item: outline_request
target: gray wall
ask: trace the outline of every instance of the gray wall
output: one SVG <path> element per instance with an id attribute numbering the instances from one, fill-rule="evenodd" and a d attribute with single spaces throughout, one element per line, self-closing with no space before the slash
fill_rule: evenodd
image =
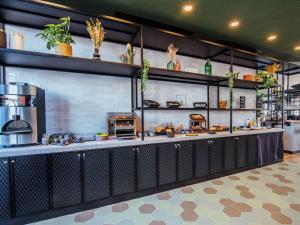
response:
<path id="1" fill-rule="evenodd" d="M 78 133 L 88 133 L 102 131 L 106 131 L 106 112 L 124 112 L 131 110 L 130 85 L 130 79 L 107 77 L 109 76 L 99 76 L 84 74 L 60 72 L 7 67 L 6 69 L 8 81 L 15 81 L 26 82 L 40 87 L 46 90 L 47 133 L 70 131 Z M 193 101 L 206 101 L 206 86 L 174 83 L 168 82 L 149 81 L 145 98 L 156 100 L 164 105 L 167 100 L 176 100 L 176 95 L 182 95 L 186 96 L 187 106 L 191 108 Z M 146 129 L 150 129 L 161 123 L 172 122 L 176 125 L 183 124 L 188 128 L 188 115 L 194 111 L 147 111 L 145 115 L 146 123 Z M 49 53 L 55 52 L 47 50 L 43 41 L 35 37 L 39 30 L 25 28 L 16 26 L 6 25 L 5 29 L 7 33 L 16 32 L 21 32 L 24 37 L 24 46 L 25 50 Z M 125 46 L 104 42 L 100 52 L 102 60 L 119 62 L 119 54 L 125 50 Z M 73 48 L 73 55 L 78 57 L 91 58 L 93 51 L 93 47 L 89 38 L 83 38 L 75 37 L 76 44 Z M 165 68 L 168 60 L 166 52 L 161 52 L 145 50 L 144 56 L 151 61 L 151 66 L 156 67 Z M 199 72 L 203 72 L 205 61 L 188 57 L 180 56 L 179 57 L 183 71 L 187 67 L 199 68 Z M 255 108 L 255 91 L 248 90 L 234 89 L 234 98 L 239 98 L 240 94 L 246 96 L 247 108 Z M 211 112 L 211 124 L 224 124 L 229 125 L 229 112 Z M 241 125 L 248 119 L 255 119 L 255 112 L 234 112 L 234 125 Z M 214 75 L 224 76 L 228 70 L 229 65 L 212 62 Z M 255 71 L 246 68 L 234 67 L 234 72 L 241 72 L 241 78 L 243 74 L 255 73 Z M 212 107 L 216 107 L 216 88 L 211 88 L 211 101 Z M 225 100 L 229 99 L 227 88 L 221 88 L 221 99 Z M 139 64 L 139 48 L 136 57 L 136 63 Z"/>

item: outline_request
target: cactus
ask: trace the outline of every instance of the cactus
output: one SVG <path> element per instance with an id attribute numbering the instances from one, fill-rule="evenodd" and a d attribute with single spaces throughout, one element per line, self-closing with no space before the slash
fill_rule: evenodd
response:
<path id="1" fill-rule="evenodd" d="M 128 64 L 134 64 L 134 57 L 136 53 L 136 52 L 135 48 L 134 50 L 131 44 L 129 42 L 126 47 L 126 51 L 127 61 Z"/>

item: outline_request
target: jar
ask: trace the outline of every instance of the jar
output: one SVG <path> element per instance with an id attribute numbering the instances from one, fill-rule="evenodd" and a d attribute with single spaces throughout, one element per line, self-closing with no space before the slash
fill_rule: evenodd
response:
<path id="1" fill-rule="evenodd" d="M 0 29 L 0 48 L 6 48 L 7 46 L 6 36 L 6 32 L 4 30 Z"/>
<path id="2" fill-rule="evenodd" d="M 24 49 L 23 39 L 23 35 L 20 33 L 11 33 L 9 36 L 9 46 L 11 49 L 15 49 L 22 50 Z"/>

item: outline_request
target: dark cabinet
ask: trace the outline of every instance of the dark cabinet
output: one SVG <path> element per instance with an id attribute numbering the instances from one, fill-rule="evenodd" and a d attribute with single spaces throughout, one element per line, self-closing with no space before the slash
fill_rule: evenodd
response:
<path id="1" fill-rule="evenodd" d="M 178 162 L 177 167 L 178 171 L 177 174 L 178 178 L 177 176 L 178 181 L 182 181 L 192 179 L 193 177 L 193 158 L 194 160 L 193 153 L 193 142 L 189 141 L 191 142 L 182 142 L 175 144 L 177 149 L 177 162 Z"/>
<path id="2" fill-rule="evenodd" d="M 195 177 L 200 178 L 198 177 L 208 176 L 209 174 L 209 144 L 207 140 L 202 140 L 200 141 L 196 141 L 195 144 Z"/>
<path id="3" fill-rule="evenodd" d="M 137 148 L 137 187 L 138 191 L 145 190 L 151 188 L 153 188 L 157 186 L 157 146 L 155 145 L 142 145 Z"/>
<path id="4" fill-rule="evenodd" d="M 0 222 L 8 219 L 11 217 L 10 210 L 10 185 L 9 170 L 9 165 L 8 158 L 0 158 Z"/>
<path id="5" fill-rule="evenodd" d="M 158 145 L 158 155 L 158 167 L 159 175 L 158 173 L 159 179 L 159 185 L 164 185 L 174 183 L 176 182 L 176 164 L 177 166 L 176 159 L 177 159 L 176 154 L 177 151 L 175 143 L 163 143 Z"/>
<path id="6" fill-rule="evenodd" d="M 213 174 L 218 173 L 223 171 L 223 165 L 222 160 L 223 162 L 222 145 L 222 140 L 220 139 L 215 139 L 213 140 L 208 140 L 210 155 L 210 173 Z"/>
<path id="7" fill-rule="evenodd" d="M 241 136 L 236 138 L 236 143 L 237 161 L 237 167 L 240 168 L 246 167 L 247 163 L 246 158 L 247 160 L 247 147 L 248 137 L 246 136 Z"/>
<path id="8" fill-rule="evenodd" d="M 48 155 L 38 155 L 36 156 L 32 156 L 18 157 L 12 160 L 13 164 L 14 177 L 15 205 L 15 213 L 17 217 L 22 216 L 28 215 L 45 211 L 49 210 L 49 195 L 48 172 Z"/>
<path id="9" fill-rule="evenodd" d="M 247 158 L 247 164 L 250 166 L 255 166 L 257 165 L 258 143 L 257 135 L 250 135 L 252 136 L 248 136 L 248 141 Z"/>
<path id="10" fill-rule="evenodd" d="M 134 147 L 120 147 L 122 148 L 118 148 L 112 149 L 112 179 L 113 191 L 113 195 L 119 195 L 134 192 L 135 190 L 135 156 L 136 148 Z"/>
<path id="11" fill-rule="evenodd" d="M 98 200 L 106 198 L 110 196 L 110 151 L 106 149 L 101 149 L 97 150 L 94 150 L 83 153 L 83 159 L 84 163 L 83 168 L 84 168 L 83 172 L 84 176 L 84 198 L 86 202 Z"/>
<path id="12" fill-rule="evenodd" d="M 236 141 L 237 141 L 236 137 L 230 137 L 224 139 L 224 169 L 225 171 L 229 171 L 235 169 L 236 167 L 236 157 L 237 153 L 236 148 Z"/>
<path id="13" fill-rule="evenodd" d="M 81 154 L 77 153 L 62 153 L 60 154 L 55 154 L 51 156 L 51 174 L 52 186 L 53 208 L 59 208 L 72 206 L 80 204 L 82 200 L 81 193 L 82 193 L 81 182 Z"/>

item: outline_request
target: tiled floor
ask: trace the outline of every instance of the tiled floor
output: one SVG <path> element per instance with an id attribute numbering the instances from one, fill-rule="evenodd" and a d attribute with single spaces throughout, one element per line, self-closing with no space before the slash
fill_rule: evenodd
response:
<path id="1" fill-rule="evenodd" d="M 215 180 L 197 184 L 182 188 L 117 204 L 75 214 L 65 216 L 49 220 L 36 223 L 33 225 L 77 225 L 81 224 L 88 225 L 174 225 L 189 224 L 212 225 L 257 225 L 300 224 L 300 154 L 296 155 L 287 155 L 283 163 L 278 164 L 255 170 L 249 171 Z"/>

